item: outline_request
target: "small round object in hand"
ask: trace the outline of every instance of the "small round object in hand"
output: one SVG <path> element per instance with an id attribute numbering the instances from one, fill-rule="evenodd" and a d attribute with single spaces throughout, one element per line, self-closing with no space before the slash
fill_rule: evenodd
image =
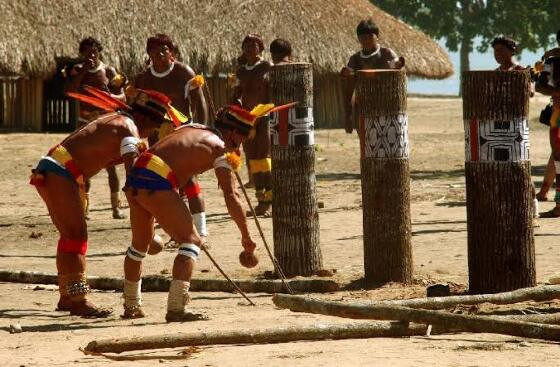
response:
<path id="1" fill-rule="evenodd" d="M 244 250 L 240 253 L 239 258 L 241 265 L 247 268 L 251 268 L 255 267 L 258 263 L 258 258 L 256 257 L 254 253 L 250 253 Z"/>

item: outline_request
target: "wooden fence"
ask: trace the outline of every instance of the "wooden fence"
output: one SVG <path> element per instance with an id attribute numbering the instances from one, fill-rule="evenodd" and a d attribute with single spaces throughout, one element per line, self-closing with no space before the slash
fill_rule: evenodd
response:
<path id="1" fill-rule="evenodd" d="M 43 81 L 39 79 L 33 79 L 9 77 L 0 78 L 0 128 L 8 130 L 26 130 L 37 131 L 41 130 L 43 93 Z"/>

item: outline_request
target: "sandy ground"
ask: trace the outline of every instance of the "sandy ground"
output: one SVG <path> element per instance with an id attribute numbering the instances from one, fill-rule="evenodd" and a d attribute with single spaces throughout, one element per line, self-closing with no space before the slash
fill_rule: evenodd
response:
<path id="1" fill-rule="evenodd" d="M 274 309 L 269 295 L 254 295 L 258 307 L 248 309 L 237 295 L 225 293 L 195 293 L 192 308 L 210 314 L 211 321 L 169 325 L 164 323 L 166 293 L 145 293 L 145 308 L 149 317 L 134 321 L 120 321 L 121 303 L 120 294 L 111 292 L 93 292 L 93 300 L 115 307 L 115 316 L 105 320 L 85 320 L 54 311 L 57 298 L 56 287 L 42 287 L 36 291 L 34 285 L 0 283 L 0 362 L 1 366 L 74 365 L 103 365 L 114 363 L 124 366 L 164 364 L 182 366 L 370 365 L 375 366 L 556 366 L 560 352 L 556 344 L 487 334 L 467 334 L 425 337 L 288 343 L 275 345 L 202 347 L 185 354 L 181 349 L 126 354 L 126 360 L 118 362 L 99 356 L 85 356 L 78 349 L 94 339 L 123 336 L 152 335 L 195 330 L 214 331 L 285 325 L 306 325 L 322 322 L 350 322 L 339 318 L 299 314 Z M 393 285 L 370 291 L 347 291 L 325 296 L 336 300 L 405 298 L 424 295 L 426 285 L 434 281 L 467 284 L 467 260 L 465 190 L 463 169 L 464 145 L 461 99 L 423 99 L 411 98 L 409 104 L 411 154 L 413 245 L 416 285 L 408 287 Z M 55 134 L 0 134 L 0 182 L 3 192 L 0 202 L 0 269 L 39 271 L 55 273 L 54 256 L 58 236 L 38 195 L 27 183 L 29 172 L 43 153 L 64 136 Z M 337 269 L 334 279 L 341 282 L 357 280 L 363 275 L 362 254 L 362 218 L 357 137 L 339 130 L 317 131 L 317 191 L 326 208 L 320 210 L 321 242 L 325 269 Z M 129 220 L 112 220 L 106 176 L 103 171 L 93 179 L 91 219 L 89 225 L 90 245 L 88 255 L 90 275 L 122 276 L 123 253 L 130 241 Z M 263 272 L 273 268 L 262 245 L 258 249 L 260 265 L 250 270 L 242 268 L 236 259 L 241 247 L 235 225 L 228 217 L 214 177 L 209 173 L 200 177 L 207 203 L 208 223 L 213 254 L 231 276 L 238 278 L 262 277 Z M 544 282 L 556 272 L 560 256 L 557 240 L 560 235 L 556 220 L 541 220 L 541 226 L 535 231 L 538 282 Z M 531 154 L 535 183 L 539 186 L 549 153 L 547 129 L 535 120 L 546 99 L 541 97 L 533 100 L 531 106 Z M 170 250 L 144 261 L 144 274 L 164 274 L 170 270 L 175 252 Z M 196 277 L 218 278 L 219 274 L 205 257 L 200 260 Z M 8 326 L 17 322 L 23 326 L 24 334 L 8 334 Z M 268 240 L 272 244 L 271 219 L 261 221 Z M 541 210 L 549 210 L 553 203 L 541 203 Z M 256 228 L 251 226 L 254 239 L 260 244 Z"/>

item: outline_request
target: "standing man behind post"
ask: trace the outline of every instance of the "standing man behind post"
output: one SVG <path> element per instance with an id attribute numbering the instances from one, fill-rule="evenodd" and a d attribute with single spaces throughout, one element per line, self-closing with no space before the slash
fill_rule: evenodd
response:
<path id="1" fill-rule="evenodd" d="M 276 38 L 278 39 L 273 40 L 270 45 L 269 50 L 271 54 L 273 64 L 276 65 L 288 64 L 293 62 L 292 57 L 292 48 L 291 43 L 287 40 L 280 38 Z"/>
<path id="2" fill-rule="evenodd" d="M 157 34 L 147 39 L 146 51 L 149 55 L 150 63 L 148 69 L 136 76 L 134 83 L 138 88 L 155 90 L 165 94 L 171 99 L 173 106 L 188 118 L 187 124 L 193 121 L 206 125 L 208 118 L 208 114 L 206 102 L 200 84 L 192 68 L 176 60 L 178 49 L 169 36 L 165 34 Z M 187 198 L 189 208 L 198 231 L 201 236 L 206 237 L 208 233 L 206 225 L 205 206 L 200 187 L 194 176 L 181 189 L 182 196 Z M 167 135 L 174 129 L 172 125 L 168 124 L 161 127 L 158 134 L 150 138 L 150 146 Z"/>
<path id="3" fill-rule="evenodd" d="M 248 34 L 242 42 L 242 55 L 238 60 L 240 65 L 236 72 L 237 82 L 234 89 L 233 102 L 240 104 L 245 110 L 252 110 L 256 105 L 270 102 L 268 86 L 268 73 L 272 65 L 261 57 L 264 49 L 264 43 L 260 36 L 253 34 Z M 271 216 L 272 190 L 271 165 L 271 149 L 269 119 L 267 115 L 256 121 L 256 133 L 243 142 L 244 151 L 249 161 L 250 172 L 253 176 L 258 204 L 255 208 L 256 214 L 262 216 Z M 248 211 L 247 215 L 251 215 Z"/>
<path id="4" fill-rule="evenodd" d="M 351 56 L 347 65 L 341 69 L 341 73 L 346 79 L 344 94 L 345 120 L 345 129 L 347 133 L 352 133 L 355 126 L 354 122 L 357 118 L 356 113 L 356 105 L 360 101 L 356 101 L 354 96 L 355 80 L 354 76 L 356 71 L 360 70 L 383 69 L 399 69 L 403 67 L 405 63 L 404 58 L 398 56 L 392 49 L 381 46 L 379 40 L 379 27 L 370 19 L 360 21 L 356 29 L 358 40 L 363 49 Z M 363 124 L 360 120 L 358 132 L 362 148 L 364 136 Z"/>
<path id="5" fill-rule="evenodd" d="M 117 98 L 124 99 L 123 86 L 125 80 L 124 76 L 117 73 L 114 68 L 106 65 L 101 61 L 101 52 L 103 48 L 99 41 L 92 37 L 87 37 L 82 40 L 79 45 L 79 55 L 84 61 L 75 65 L 68 73 L 68 81 L 66 87 L 66 92 L 84 92 L 83 87 L 88 86 L 94 87 L 112 94 Z M 115 166 L 108 166 L 106 170 L 108 178 L 111 195 L 112 214 L 114 219 L 123 219 L 127 217 L 120 211 L 120 185 Z M 103 112 L 97 108 L 80 102 L 79 122 L 78 127 L 80 128 L 89 122 L 95 119 Z M 85 182 L 86 194 L 86 203 L 85 210 L 87 219 L 89 208 L 89 201 L 90 179 Z"/>

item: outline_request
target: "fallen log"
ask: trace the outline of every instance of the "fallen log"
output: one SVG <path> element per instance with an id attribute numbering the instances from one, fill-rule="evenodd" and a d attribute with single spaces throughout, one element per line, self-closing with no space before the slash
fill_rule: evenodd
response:
<path id="1" fill-rule="evenodd" d="M 121 353 L 127 351 L 195 346 L 226 344 L 260 344 L 281 343 L 308 340 L 324 340 L 372 338 L 377 337 L 400 337 L 425 335 L 428 327 L 424 325 L 412 325 L 400 322 L 364 322 L 362 323 L 340 324 L 326 324 L 322 323 L 308 326 L 292 326 L 272 328 L 257 330 L 244 330 L 204 332 L 180 333 L 139 337 L 117 338 L 91 341 L 83 350 L 87 353 Z"/>
<path id="2" fill-rule="evenodd" d="M 57 275 L 37 272 L 15 271 L 0 270 L 0 282 L 28 283 L 37 284 L 52 284 L 57 285 Z M 318 279 L 292 279 L 288 281 L 289 285 L 295 292 L 302 293 L 323 293 L 336 291 L 340 289 L 339 284 L 332 280 Z M 286 291 L 281 280 L 259 280 L 233 279 L 244 292 L 253 293 L 281 293 Z M 228 281 L 221 279 L 192 279 L 190 290 L 197 292 L 234 292 L 234 288 Z M 123 278 L 88 276 L 88 281 L 91 288 L 101 290 L 110 290 L 121 291 L 123 287 Z M 157 275 L 144 276 L 142 280 L 142 290 L 146 292 L 167 292 L 171 281 L 168 277 Z"/>
<path id="3" fill-rule="evenodd" d="M 553 285 L 551 286 L 542 286 L 518 289 L 514 291 L 492 294 L 438 297 L 422 298 L 399 300 L 382 301 L 371 304 L 383 304 L 406 307 L 436 310 L 449 308 L 459 305 L 472 305 L 484 303 L 499 304 L 510 304 L 528 301 L 534 301 L 539 302 L 560 299 L 560 285 Z"/>
<path id="4" fill-rule="evenodd" d="M 432 324 L 436 326 L 440 326 L 457 331 L 480 333 L 492 333 L 547 340 L 560 341 L 560 326 L 521 321 L 488 316 L 480 316 L 453 314 L 441 311 L 427 310 L 384 304 L 374 304 L 368 305 L 353 303 L 344 303 L 307 298 L 309 297 L 276 294 L 272 299 L 276 306 L 298 312 L 304 312 L 357 319 L 394 320 L 409 322 Z"/>

